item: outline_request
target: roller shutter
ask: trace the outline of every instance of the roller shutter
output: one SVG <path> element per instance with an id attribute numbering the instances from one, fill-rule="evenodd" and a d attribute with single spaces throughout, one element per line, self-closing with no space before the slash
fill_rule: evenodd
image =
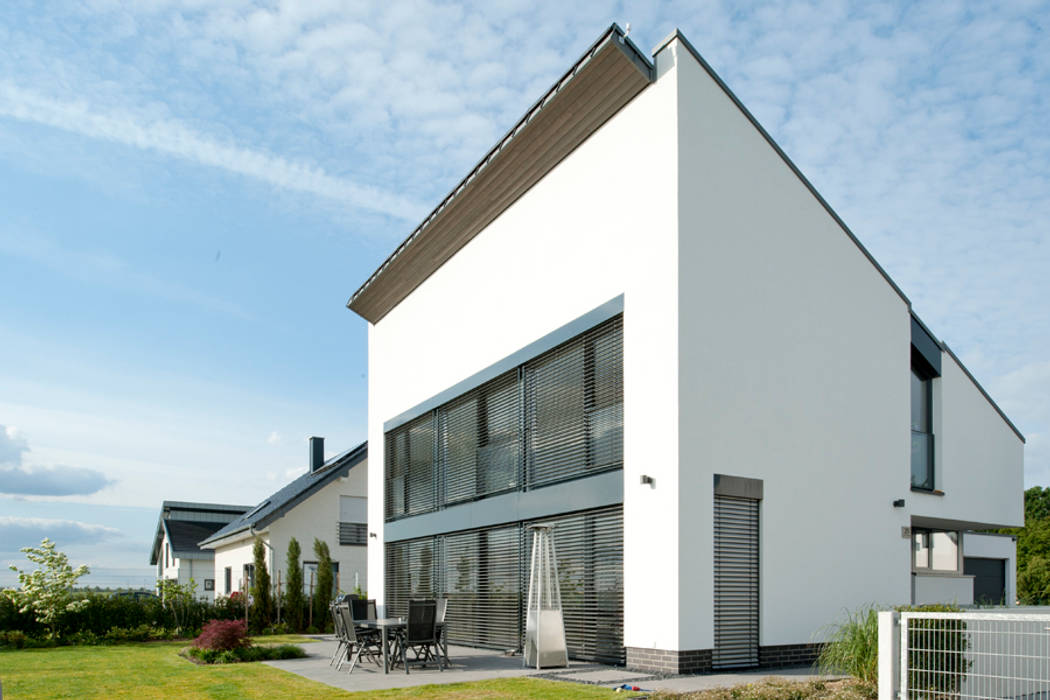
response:
<path id="1" fill-rule="evenodd" d="M 712 663 L 713 668 L 758 666 L 759 584 L 759 501 L 750 499 L 715 494 L 714 499 L 714 644 Z"/>

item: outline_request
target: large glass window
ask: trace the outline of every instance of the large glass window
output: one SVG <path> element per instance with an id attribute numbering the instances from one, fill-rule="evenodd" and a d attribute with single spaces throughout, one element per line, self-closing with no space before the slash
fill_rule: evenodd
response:
<path id="1" fill-rule="evenodd" d="M 955 572 L 959 571 L 959 542 L 960 536 L 957 531 L 947 531 L 913 528 L 914 569 L 919 570 L 925 570 Z"/>
<path id="2" fill-rule="evenodd" d="M 934 437 L 932 431 L 932 379 L 914 366 L 911 371 L 911 484 L 914 488 L 934 490 Z"/>

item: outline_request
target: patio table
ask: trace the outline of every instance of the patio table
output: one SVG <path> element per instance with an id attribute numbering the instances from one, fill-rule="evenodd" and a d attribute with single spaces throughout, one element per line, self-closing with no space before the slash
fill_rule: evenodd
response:
<path id="1" fill-rule="evenodd" d="M 390 664 L 389 660 L 390 648 L 397 631 L 406 629 L 407 621 L 402 618 L 381 618 L 377 619 L 355 621 L 355 627 L 380 630 L 381 634 L 381 642 L 383 658 L 384 673 L 389 673 Z M 445 622 L 437 623 L 438 631 L 438 641 L 447 668 L 448 664 L 447 643 L 445 639 Z"/>

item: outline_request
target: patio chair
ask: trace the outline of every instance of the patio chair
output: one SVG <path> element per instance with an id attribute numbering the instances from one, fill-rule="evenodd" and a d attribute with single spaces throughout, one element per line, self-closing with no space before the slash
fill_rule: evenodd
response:
<path id="1" fill-rule="evenodd" d="M 359 639 L 377 637 L 376 644 L 381 636 L 381 632 L 376 629 L 358 627 L 357 623 L 366 620 L 376 620 L 376 615 L 375 600 L 368 601 L 362 598 L 353 598 L 350 603 L 350 608 L 355 626 L 355 633 Z M 372 641 L 370 638 L 365 641 Z"/>
<path id="2" fill-rule="evenodd" d="M 439 644 L 432 648 L 428 646 L 424 650 L 424 659 L 429 660 L 438 658 L 434 651 L 440 651 L 446 667 L 449 666 L 447 651 L 447 644 L 444 624 L 445 622 L 448 604 L 448 598 L 438 598 L 436 601 L 436 622 L 437 628 L 436 633 Z"/>
<path id="3" fill-rule="evenodd" d="M 346 650 L 335 670 L 339 670 L 343 661 L 350 657 L 350 667 L 348 673 L 352 673 L 363 654 L 370 657 L 377 663 L 381 663 L 382 653 L 381 644 L 374 635 L 358 636 L 356 632 L 350 608 L 348 604 L 339 604 L 334 613 L 339 616 L 347 638 Z"/>
<path id="4" fill-rule="evenodd" d="M 341 616 L 337 612 L 338 603 L 332 603 L 329 607 L 332 616 L 337 644 L 337 646 L 330 660 L 330 666 L 339 659 L 340 665 L 347 652 L 347 647 L 349 643 Z"/>
<path id="5" fill-rule="evenodd" d="M 437 658 L 439 670 L 444 671 L 444 666 L 440 660 L 440 650 L 437 632 L 437 603 L 433 600 L 410 600 L 406 628 L 399 636 L 395 660 L 399 660 L 409 674 L 409 651 L 414 655 L 413 661 L 419 661 L 423 667 L 429 659 Z M 429 653 L 431 648 L 435 650 L 434 654 Z"/>

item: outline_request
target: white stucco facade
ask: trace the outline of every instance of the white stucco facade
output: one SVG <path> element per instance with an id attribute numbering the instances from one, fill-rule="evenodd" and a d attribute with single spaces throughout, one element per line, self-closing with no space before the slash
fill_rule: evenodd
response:
<path id="1" fill-rule="evenodd" d="M 688 652 L 713 648 L 713 477 L 718 474 L 761 480 L 759 642 L 764 648 L 813 643 L 845 610 L 872 603 L 907 604 L 913 599 L 911 526 L 967 528 L 1021 525 L 1023 441 L 951 355 L 943 351 L 942 375 L 933 382 L 936 494 L 911 490 L 910 412 L 911 305 L 677 36 L 655 54 L 655 80 L 369 329 L 369 443 L 381 447 L 390 421 L 602 305 L 621 297 L 623 318 L 623 645 L 629 649 Z M 369 460 L 369 594 L 384 601 L 384 450 L 374 449 Z M 953 579 L 945 602 L 963 602 L 964 576 Z M 923 581 L 922 597 L 936 596 Z"/>
<path id="2" fill-rule="evenodd" d="M 242 591 L 244 565 L 253 563 L 253 546 L 256 536 L 267 544 L 267 561 L 273 585 L 277 586 L 279 576 L 283 592 L 287 579 L 287 551 L 290 540 L 294 537 L 300 544 L 300 564 L 317 560 L 312 548 L 315 538 L 327 543 L 333 562 L 338 564 L 338 589 L 343 592 L 351 592 L 358 581 L 364 589 L 367 581 L 367 557 L 365 545 L 340 545 L 337 528 L 341 518 L 341 498 L 364 498 L 367 493 L 367 462 L 352 467 L 346 477 L 338 477 L 299 502 L 264 527 L 251 531 L 245 530 L 206 545 L 215 552 L 214 571 L 217 594 L 222 595 Z M 225 590 L 226 568 L 231 572 L 230 591 Z M 308 576 L 303 585 L 309 586 Z"/>
<path id="3" fill-rule="evenodd" d="M 206 581 L 212 579 L 214 568 L 211 556 L 175 556 L 171 549 L 171 544 L 168 537 L 165 533 L 162 538 L 161 547 L 162 554 L 156 565 L 156 575 L 158 579 L 172 580 L 183 586 L 193 583 L 195 595 L 200 599 L 210 601 L 214 599 L 215 590 L 206 590 Z"/>

